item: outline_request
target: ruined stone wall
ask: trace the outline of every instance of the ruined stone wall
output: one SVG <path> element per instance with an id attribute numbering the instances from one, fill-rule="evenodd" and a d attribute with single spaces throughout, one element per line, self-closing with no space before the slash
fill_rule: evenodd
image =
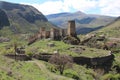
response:
<path id="1" fill-rule="evenodd" d="M 59 36 L 63 36 L 60 34 L 60 30 L 59 29 L 51 28 L 50 34 L 50 38 L 54 40 L 57 40 L 61 37 Z"/>
<path id="2" fill-rule="evenodd" d="M 107 55 L 109 56 L 99 57 L 92 58 L 86 57 L 81 57 L 83 56 L 79 57 L 72 57 L 74 62 L 78 64 L 85 65 L 91 67 L 111 67 L 112 66 L 112 62 L 114 59 L 114 55 Z M 53 54 L 44 53 L 46 54 L 36 55 L 35 54 L 34 58 L 46 61 L 50 60 L 49 59 L 52 55 Z"/>
<path id="3" fill-rule="evenodd" d="M 38 34 L 36 34 L 32 36 L 28 39 L 28 45 L 29 45 L 35 42 L 38 38 Z"/>
<path id="4" fill-rule="evenodd" d="M 49 60 L 53 54 L 48 53 L 50 54 L 46 53 L 41 53 L 40 55 L 36 54 L 32 57 L 39 60 L 48 61 L 49 61 Z"/>
<path id="5" fill-rule="evenodd" d="M 114 55 L 107 55 L 109 56 L 99 57 L 92 58 L 84 57 L 74 57 L 73 60 L 75 63 L 85 65 L 85 64 L 92 67 L 102 66 L 106 67 L 104 66 L 111 66 L 112 64 L 113 59 L 114 61 Z"/>
<path id="6" fill-rule="evenodd" d="M 44 36 L 44 38 L 50 38 L 50 31 L 45 31 Z"/>
<path id="7" fill-rule="evenodd" d="M 28 45 L 29 45 L 35 42 L 37 39 L 50 38 L 54 40 L 59 40 L 64 39 L 62 38 L 66 36 L 66 35 L 74 37 L 76 37 L 75 25 L 75 21 L 73 20 L 74 21 L 69 21 L 68 24 L 68 29 L 67 30 L 65 29 L 61 29 L 51 28 L 50 31 L 46 31 L 45 27 L 40 27 L 40 29 L 38 33 L 29 38 L 29 42 Z"/>
<path id="8" fill-rule="evenodd" d="M 65 37 L 67 33 L 67 29 L 60 29 L 60 36 Z"/>
<path id="9" fill-rule="evenodd" d="M 5 56 L 10 58 L 13 59 L 23 61 L 31 60 L 31 58 L 24 54 L 17 55 L 13 54 L 6 54 Z"/>

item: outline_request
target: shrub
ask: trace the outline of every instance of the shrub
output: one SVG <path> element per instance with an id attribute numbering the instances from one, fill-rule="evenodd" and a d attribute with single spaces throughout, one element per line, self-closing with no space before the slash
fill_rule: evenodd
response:
<path id="1" fill-rule="evenodd" d="M 49 62 L 53 64 L 55 64 L 56 67 L 60 73 L 60 74 L 64 74 L 63 73 L 66 68 L 73 66 L 71 64 L 73 61 L 71 57 L 67 55 L 60 54 L 56 53 L 58 54 L 54 54 L 50 59 Z"/>

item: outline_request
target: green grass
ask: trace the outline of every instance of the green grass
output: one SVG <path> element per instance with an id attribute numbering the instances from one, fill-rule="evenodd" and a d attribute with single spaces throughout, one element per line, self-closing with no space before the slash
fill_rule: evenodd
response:
<path id="1" fill-rule="evenodd" d="M 8 37 L 12 35 L 13 33 L 8 26 L 6 26 L 1 29 L 0 30 L 0 35 L 3 36 L 7 36 Z"/>
<path id="2" fill-rule="evenodd" d="M 17 62 L 13 60 L 6 58 L 2 56 L 0 56 L 0 64 L 1 62 L 0 67 L 0 72 L 4 74 L 1 74 L 2 78 L 0 78 L 0 79 L 4 80 L 3 79 L 7 80 L 11 79 L 12 80 L 19 80 L 17 79 L 22 80 L 41 80 L 39 79 L 44 80 L 48 80 L 48 79 L 42 72 L 38 67 L 38 66 L 33 63 L 23 62 L 17 61 Z M 9 72 L 12 72 L 11 75 L 8 75 Z"/>
<path id="3" fill-rule="evenodd" d="M 21 41 L 23 40 L 15 42 L 18 44 L 18 47 L 22 46 L 26 46 L 25 47 L 26 54 L 31 54 L 44 53 L 53 54 L 54 51 L 58 50 L 60 54 L 67 54 L 71 56 L 81 56 L 92 57 L 96 57 L 100 56 L 98 57 L 107 56 L 109 52 L 109 51 L 99 49 L 91 48 L 84 46 L 79 46 L 67 44 L 63 43 L 65 42 L 59 41 L 54 41 L 46 39 L 42 40 L 39 40 L 31 45 L 29 46 L 27 46 L 27 42 L 25 41 Z M 5 46 L 8 46 L 14 43 L 14 41 L 12 41 L 10 42 L 0 43 L 0 49 L 2 54 L 10 53 L 14 53 L 14 51 L 13 47 L 10 47 L 10 49 L 6 49 Z M 85 49 L 81 51 L 80 49 L 80 52 L 81 53 L 77 53 L 71 50 L 68 50 L 72 47 L 76 48 L 81 49 Z M 51 43 L 55 44 L 55 45 L 54 47 L 50 47 L 46 45 L 48 44 Z"/>
<path id="4" fill-rule="evenodd" d="M 120 74 L 114 74 L 108 73 L 110 74 L 104 74 L 106 75 L 102 76 L 100 80 L 119 80 L 120 78 Z"/>
<path id="5" fill-rule="evenodd" d="M 67 54 L 73 56 L 79 56 L 94 57 L 98 57 L 99 55 L 99 57 L 103 56 L 107 56 L 109 52 L 105 50 L 98 49 L 85 47 L 86 46 L 75 46 L 67 44 L 65 44 L 65 43 L 61 41 L 57 41 L 45 40 L 42 40 L 38 41 L 34 43 L 26 48 L 26 53 L 27 51 L 29 55 L 29 51 L 32 52 L 31 54 L 43 52 L 48 53 L 52 53 L 56 50 L 58 50 L 60 54 Z M 69 48 L 70 48 L 73 47 L 77 48 L 78 47 L 86 49 L 84 51 L 83 49 L 81 53 L 77 53 L 73 51 L 69 50 Z M 46 45 L 49 43 L 53 43 L 56 45 L 54 47 L 50 47 Z"/>
<path id="6" fill-rule="evenodd" d="M 0 48 L 5 46 L 9 44 L 8 42 L 2 42 L 4 43 L 0 43 Z"/>
<path id="7" fill-rule="evenodd" d="M 78 56 L 92 57 L 90 58 L 95 57 L 99 57 L 108 56 L 109 54 L 108 55 L 109 51 L 100 49 L 93 48 L 89 48 L 85 46 L 81 46 L 86 49 L 82 52 L 83 53 Z"/>
<path id="8" fill-rule="evenodd" d="M 73 64 L 73 68 L 71 69 L 69 69 L 65 70 L 64 75 L 67 76 L 68 76 L 75 79 L 84 80 L 93 80 L 95 78 L 93 76 L 95 73 L 94 74 L 92 69 L 88 69 L 84 67 L 86 66 L 82 66 L 75 64 Z"/>
<path id="9" fill-rule="evenodd" d="M 95 75 L 96 77 L 96 73 L 91 69 L 85 67 L 87 66 L 83 66 L 79 65 L 73 63 L 73 64 L 70 68 L 66 68 L 63 73 L 63 75 L 74 79 L 77 80 L 93 80 L 94 78 Z M 58 70 L 54 70 L 55 68 L 52 64 L 48 63 L 45 62 L 46 65 L 49 70 L 52 71 L 50 70 L 55 71 L 53 72 L 59 75 L 60 74 Z"/>
<path id="10" fill-rule="evenodd" d="M 52 55 L 54 51 L 58 50 L 60 52 L 58 53 L 71 55 L 73 56 L 75 56 L 79 55 L 75 53 L 68 50 L 68 48 L 72 45 L 65 44 L 65 43 L 61 41 L 57 41 L 45 40 L 41 40 L 39 41 L 38 41 L 31 45 L 26 48 L 26 51 L 33 50 L 34 53 L 34 51 L 37 53 L 43 52 L 48 53 L 52 53 Z M 46 45 L 49 43 L 53 43 L 56 45 L 54 47 L 50 47 Z M 35 51 L 35 50 L 36 50 L 37 51 Z"/>
<path id="11" fill-rule="evenodd" d="M 120 29 L 120 20 L 117 20 L 112 23 L 97 31 L 94 31 L 101 34 L 104 34 L 108 37 L 113 37 L 120 38 L 120 33 L 119 35 Z"/>
<path id="12" fill-rule="evenodd" d="M 29 62 L 25 61 L 16 61 L 12 59 L 10 59 L 6 57 L 2 56 L 6 53 L 6 54 L 9 53 L 14 53 L 13 47 L 9 48 L 11 49 L 6 50 L 5 47 L 5 46 L 11 44 L 9 43 L 0 43 L 0 52 L 1 50 L 0 55 L 0 80 L 55 80 L 57 76 L 56 77 L 56 73 L 54 76 L 54 74 L 50 73 L 50 71 L 45 68 L 47 66 L 44 66 L 40 68 L 40 66 L 39 66 L 35 63 L 31 61 L 30 62 L 28 61 Z M 60 79 L 57 78 L 57 80 L 67 80 L 70 78 L 59 77 Z M 45 65 L 44 62 L 40 61 L 39 60 L 38 64 L 40 63 L 41 65 Z M 10 72 L 12 72 L 9 76 L 8 73 Z M 51 74 L 52 74 L 52 76 L 50 76 Z"/>
<path id="13" fill-rule="evenodd" d="M 114 53 L 115 58 L 114 61 L 113 66 L 116 65 L 118 65 L 120 68 L 120 59 L 119 61 L 120 57 L 120 53 L 116 53 L 115 55 Z"/>
<path id="14" fill-rule="evenodd" d="M 13 78 L 9 76 L 8 76 L 6 72 L 0 69 L 0 80 L 14 80 L 14 78 Z"/>
<path id="15" fill-rule="evenodd" d="M 69 78 L 64 78 L 66 79 L 61 78 L 59 72 L 53 73 L 50 72 L 51 67 L 53 67 L 54 66 L 46 62 L 40 61 L 36 62 L 39 64 L 39 62 L 41 66 L 41 70 L 39 67 L 36 63 L 32 62 L 21 61 L 17 61 L 17 62 L 13 60 L 6 57 L 3 57 L 3 55 L 5 52 L 9 53 L 13 51 L 13 48 L 11 48 L 8 50 L 6 50 L 4 46 L 11 44 L 9 43 L 0 43 L 0 74 L 0 78 L 6 80 L 19 80 L 17 79 L 24 80 L 55 80 L 56 76 L 58 76 L 60 77 L 60 80 L 69 80 Z M 104 56 L 108 55 L 108 51 L 99 49 L 91 48 L 89 48 L 85 46 L 78 46 L 66 44 L 61 41 L 53 41 L 45 39 L 46 40 L 41 40 L 36 42 L 29 46 L 26 46 L 26 51 L 28 51 L 27 53 L 31 52 L 32 54 L 42 52 L 53 53 L 53 51 L 58 50 L 62 54 L 66 54 L 74 56 L 82 56 L 91 57 Z M 101 79 L 101 78 L 103 79 L 99 73 L 95 72 L 93 69 L 87 68 L 84 66 L 79 65 L 75 64 L 73 64 L 73 67 L 65 70 L 63 76 L 66 76 L 72 78 L 79 78 L 81 80 L 92 80 L 96 77 Z M 80 47 L 86 49 L 84 50 L 83 50 L 81 54 L 70 51 L 71 50 L 67 49 L 71 47 Z M 113 64 L 114 65 L 120 65 L 120 61 L 119 60 L 120 56 L 119 52 L 118 55 L 116 52 L 115 56 L 115 60 Z M 49 43 L 54 43 L 55 45 L 55 47 L 50 47 L 46 45 Z M 8 74 L 11 70 L 12 74 L 13 75 L 8 75 Z M 115 77 L 116 77 L 114 73 L 113 79 Z M 105 76 L 106 78 L 106 75 L 102 75 Z M 23 43 L 26 44 L 26 42 Z M 47 70 L 48 69 L 50 70 Z"/>
<path id="16" fill-rule="evenodd" d="M 47 69 L 44 63 L 45 62 L 39 61 L 36 62 L 32 61 L 17 61 L 10 59 L 6 57 L 3 57 L 1 54 L 0 57 L 0 80 L 55 80 L 56 77 L 58 76 L 59 78 L 57 80 L 68 80 L 69 78 L 58 75 L 54 74 L 48 70 Z"/>

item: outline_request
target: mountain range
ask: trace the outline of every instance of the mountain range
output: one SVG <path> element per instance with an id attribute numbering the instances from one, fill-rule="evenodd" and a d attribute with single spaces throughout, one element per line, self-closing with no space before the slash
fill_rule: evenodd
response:
<path id="1" fill-rule="evenodd" d="M 7 35 L 20 33 L 24 34 L 33 32 L 31 33 L 33 33 L 38 31 L 40 27 L 53 27 L 53 25 L 49 22 L 48 21 L 46 17 L 39 11 L 35 8 L 31 6 L 27 5 L 19 4 L 12 3 L 1 1 L 0 2 L 0 35 Z"/>
<path id="2" fill-rule="evenodd" d="M 46 15 L 46 16 L 50 22 L 51 22 L 59 27 L 64 28 L 68 27 L 67 26 L 67 22 L 70 20 L 75 20 L 76 22 L 76 30 L 78 34 L 85 34 L 90 32 L 101 28 L 110 23 L 116 19 L 116 17 L 107 16 L 101 15 L 87 14 L 84 13 L 80 11 L 77 11 L 79 12 L 71 13 L 67 12 L 54 14 Z"/>
<path id="3" fill-rule="evenodd" d="M 90 32 L 95 31 L 99 29 L 103 28 L 109 25 L 118 21 L 117 23 L 119 24 L 119 19 L 118 17 L 116 21 L 116 17 L 106 16 L 102 15 L 86 14 L 80 11 L 73 13 L 66 12 L 62 13 L 53 14 L 49 15 L 46 15 L 46 16 L 39 11 L 35 8 L 29 5 L 18 4 L 12 3 L 1 1 L 0 2 L 0 36 L 7 35 L 16 34 L 18 33 L 23 34 L 36 33 L 39 29 L 41 27 L 45 27 L 49 28 L 52 27 L 56 27 L 55 25 L 62 28 L 67 28 L 67 22 L 70 20 L 75 20 L 76 22 L 76 28 L 77 34 L 86 34 Z"/>

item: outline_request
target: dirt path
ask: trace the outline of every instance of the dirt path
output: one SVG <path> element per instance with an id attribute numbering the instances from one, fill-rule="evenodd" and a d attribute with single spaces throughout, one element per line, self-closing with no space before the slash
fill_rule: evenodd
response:
<path id="1" fill-rule="evenodd" d="M 34 59 L 32 60 L 34 61 L 30 61 L 36 64 L 37 66 L 38 64 L 38 66 L 43 72 L 43 74 L 44 72 L 46 76 L 49 77 L 50 77 L 54 80 L 75 80 L 64 76 L 58 75 L 49 71 L 43 63 L 38 60 Z"/>

